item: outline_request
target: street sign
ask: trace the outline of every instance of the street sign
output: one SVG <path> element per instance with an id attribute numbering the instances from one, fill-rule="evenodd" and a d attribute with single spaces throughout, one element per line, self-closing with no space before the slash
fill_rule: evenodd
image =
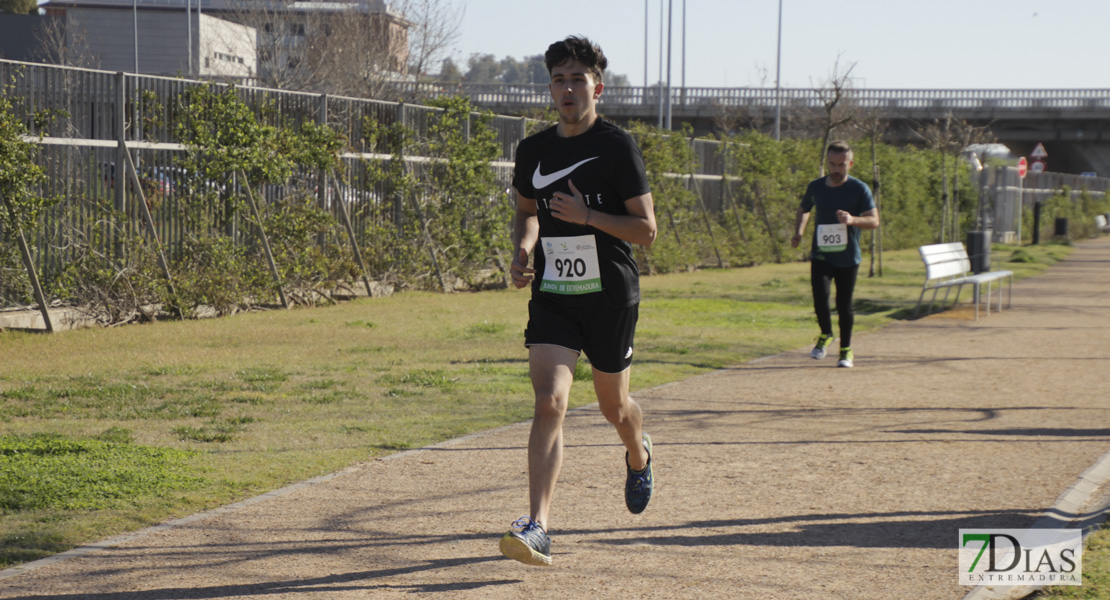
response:
<path id="1" fill-rule="evenodd" d="M 1040 173 L 1046 171 L 1046 163 L 1042 160 L 1038 159 L 1031 162 L 1029 169 L 1035 173 Z"/>
<path id="2" fill-rule="evenodd" d="M 1042 158 L 1047 158 L 1047 153 L 1042 143 L 1038 143 L 1030 155 L 1034 159 Z"/>
<path id="3" fill-rule="evenodd" d="M 1027 160 L 1024 156 L 1019 158 L 1017 167 L 1018 169 L 1018 173 L 1020 178 L 1024 179 L 1027 173 L 1028 169 L 1028 164 Z"/>

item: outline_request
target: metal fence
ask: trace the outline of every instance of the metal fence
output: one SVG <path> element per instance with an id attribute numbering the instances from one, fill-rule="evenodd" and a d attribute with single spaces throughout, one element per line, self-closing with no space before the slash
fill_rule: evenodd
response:
<path id="1" fill-rule="evenodd" d="M 47 274 L 64 266 L 68 250 L 56 240 L 63 229 L 82 231 L 87 239 L 106 245 L 99 250 L 110 254 L 112 231 L 142 232 L 137 190 L 128 181 L 124 168 L 130 153 L 143 187 L 155 196 L 155 222 L 159 237 L 172 253 L 184 237 L 185 225 L 176 217 L 178 205 L 189 201 L 192 191 L 174 185 L 174 175 L 187 151 L 173 133 L 180 118 L 177 99 L 187 90 L 206 82 L 0 60 L 0 92 L 18 99 L 19 117 L 31 124 L 39 113 L 57 114 L 45 137 L 32 139 L 40 146 L 39 162 L 48 175 L 41 194 L 64 198 L 29 241 L 37 268 Z M 389 211 L 372 210 L 377 204 L 393 201 L 389 181 L 373 183 L 367 174 L 370 166 L 386 164 L 394 159 L 387 147 L 373 147 L 364 129 L 369 122 L 385 128 L 397 123 L 414 132 L 417 139 L 425 138 L 437 108 L 418 105 L 248 87 L 236 87 L 241 99 L 267 117 L 292 128 L 303 122 L 326 124 L 348 140 L 344 155 L 346 191 L 331 189 L 324 174 L 302 169 L 289 184 L 305 188 L 338 218 L 339 203 L 331 195 L 338 192 L 349 205 L 355 231 L 362 235 L 369 224 L 365 219 L 380 218 Z M 684 179 L 709 210 L 721 210 L 731 192 L 723 144 L 712 140 L 690 140 L 697 159 L 694 173 L 670 174 Z M 499 143 L 500 155 L 492 164 L 501 190 L 509 187 L 516 147 L 537 122 L 521 117 L 495 116 L 490 123 Z M 1020 231 L 1020 219 L 1012 195 L 1014 186 L 1002 175 L 981 187 L 992 195 L 984 203 L 991 211 L 995 230 Z M 1029 189 L 1052 193 L 1063 185 L 1105 193 L 1110 180 L 1030 173 L 1022 199 L 1027 207 L 1037 198 Z M 606 102 L 636 99 L 633 87 L 623 96 L 617 88 L 607 88 Z M 1005 103 L 1044 102 L 1043 97 L 1027 94 L 995 99 Z M 269 186 L 262 190 L 264 201 L 277 201 L 286 186 Z M 879 93 L 874 101 L 905 102 L 910 98 Z M 732 90 L 733 98 L 755 100 L 752 90 Z M 419 163 L 427 158 L 408 154 L 401 157 L 407 163 Z M 721 98 L 722 91 L 708 90 L 698 98 Z M 0 228 L 0 243 L 8 244 L 11 238 Z M 520 93 L 533 99 L 537 93 L 530 88 Z M 1093 98 L 1077 97 L 1074 101 L 1088 104 Z M 114 212 L 103 211 L 105 202 L 115 208 Z M 655 88 L 642 88 L 641 99 Z"/>
<path id="2" fill-rule="evenodd" d="M 1047 90 L 995 89 L 849 89 L 845 92 L 855 104 L 863 108 L 898 111 L 908 109 L 948 110 L 952 109 L 999 112 L 1040 110 L 1103 111 L 1110 107 L 1110 89 L 1057 89 Z M 819 109 L 827 99 L 828 91 L 820 88 L 786 88 L 734 87 L 730 88 L 635 86 L 620 87 L 609 86 L 599 101 L 599 111 L 627 107 L 658 108 L 663 100 L 676 107 L 696 107 L 719 106 L 772 109 L 778 105 Z M 547 84 L 461 83 L 436 92 L 442 94 L 467 96 L 477 105 L 522 108 L 543 108 L 550 102 Z"/>
<path id="3" fill-rule="evenodd" d="M 1023 231 L 1022 215 L 1053 197 L 1063 193 L 1065 189 L 1073 202 L 1079 200 L 1082 194 L 1087 194 L 1096 199 L 1104 199 L 1110 188 L 1110 179 L 1069 174 L 1045 172 L 1029 172 L 1023 179 L 1015 167 L 996 166 L 983 170 L 979 181 L 980 193 L 980 207 L 979 224 L 982 229 L 992 232 L 992 242 L 1013 243 L 1020 239 L 1029 239 L 1033 232 Z"/>
<path id="4" fill-rule="evenodd" d="M 184 224 L 176 217 L 178 204 L 189 201 L 191 191 L 174 184 L 187 148 L 174 135 L 180 117 L 178 99 L 188 89 L 208 82 L 0 60 L 0 92 L 18 99 L 17 108 L 24 122 L 35 123 L 35 114 L 54 114 L 46 136 L 29 138 L 40 146 L 39 162 L 48 175 L 41 194 L 65 199 L 46 218 L 45 226 L 30 241 L 37 268 L 48 273 L 61 267 L 66 259 L 64 246 L 50 242 L 63 227 L 83 230 L 87 239 L 110 245 L 110 231 L 142 232 L 137 192 L 124 168 L 130 153 L 143 187 L 157 202 L 150 202 L 159 237 L 172 254 L 184 237 Z M 348 203 L 356 233 L 366 231 L 366 215 L 384 214 L 365 205 L 392 201 L 389 181 L 372 183 L 367 175 L 370 166 L 386 164 L 395 158 L 383 143 L 375 148 L 364 130 L 369 122 L 383 129 L 398 124 L 414 132 L 416 139 L 426 139 L 432 115 L 441 109 L 426 106 L 241 86 L 236 89 L 243 102 L 284 126 L 295 128 L 305 122 L 328 125 L 347 140 L 348 147 L 343 154 L 345 189 L 338 191 Z M 521 117 L 495 116 L 489 125 L 496 134 L 501 155 L 492 164 L 501 189 L 509 188 L 516 146 L 537 122 Z M 718 197 L 723 164 L 716 157 L 719 143 L 707 139 L 691 141 L 699 158 L 698 176 L 711 198 Z M 302 187 L 319 196 L 321 205 L 335 212 L 340 209 L 330 196 L 337 193 L 323 174 L 304 170 L 295 174 L 289 185 Z M 261 191 L 265 201 L 274 202 L 289 189 L 285 186 L 266 186 Z M 122 223 L 99 207 L 108 202 L 122 218 Z M 405 163 L 427 162 L 425 157 L 402 154 Z"/>

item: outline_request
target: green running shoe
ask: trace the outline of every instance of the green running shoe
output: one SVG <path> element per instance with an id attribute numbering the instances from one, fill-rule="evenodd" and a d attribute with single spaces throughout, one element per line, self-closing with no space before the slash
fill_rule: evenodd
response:
<path id="1" fill-rule="evenodd" d="M 822 334 L 817 338 L 815 347 L 810 354 L 811 358 L 820 360 L 826 356 L 829 348 L 833 340 L 833 335 Z"/>
<path id="2" fill-rule="evenodd" d="M 847 368 L 851 368 L 855 365 L 853 364 L 854 356 L 853 351 L 849 348 L 841 348 L 839 354 L 838 367 Z"/>

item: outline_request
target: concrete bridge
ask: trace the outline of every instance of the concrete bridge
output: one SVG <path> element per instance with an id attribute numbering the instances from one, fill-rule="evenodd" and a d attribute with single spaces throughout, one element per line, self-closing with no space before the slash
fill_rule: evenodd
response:
<path id="1" fill-rule="evenodd" d="M 920 141 L 912 132 L 949 115 L 976 127 L 987 127 L 997 142 L 1007 145 L 1015 155 L 1028 157 L 1039 143 L 1046 149 L 1047 170 L 1065 173 L 1095 172 L 1104 177 L 1110 175 L 1110 89 L 1023 90 L 952 90 L 846 89 L 843 104 L 861 115 L 873 115 L 886 123 L 887 139 L 896 142 Z M 777 108 L 780 112 L 784 130 L 800 121 L 822 113 L 830 89 L 789 88 L 671 88 L 669 106 L 672 129 L 690 122 L 698 135 L 724 130 L 741 124 L 772 132 Z M 475 105 L 506 115 L 531 115 L 551 104 L 546 84 L 465 84 L 443 92 L 468 96 Z M 666 123 L 667 92 L 657 87 L 611 87 L 606 87 L 599 103 L 599 112 L 623 125 L 636 120 L 657 125 Z"/>

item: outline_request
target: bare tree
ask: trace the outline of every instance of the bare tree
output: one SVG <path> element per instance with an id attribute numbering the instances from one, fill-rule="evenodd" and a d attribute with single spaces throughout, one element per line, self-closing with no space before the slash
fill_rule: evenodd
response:
<path id="1" fill-rule="evenodd" d="M 90 48 L 85 30 L 78 20 L 63 16 L 48 15 L 43 17 L 35 31 L 36 49 L 36 58 L 46 63 L 79 68 L 100 68 L 100 59 Z M 81 85 L 82 75 L 70 69 L 61 69 L 52 83 L 52 92 L 66 99 L 66 105 L 70 105 Z M 75 165 L 86 164 L 95 151 L 77 146 L 67 146 L 63 151 L 66 159 L 60 160 L 61 168 L 72 169 Z M 80 137 L 79 117 L 71 114 L 57 116 L 52 125 L 57 128 L 54 134 L 66 137 Z M 73 185 L 74 178 L 62 178 L 63 186 Z"/>
<path id="2" fill-rule="evenodd" d="M 965 150 L 973 143 L 994 142 L 993 136 L 989 131 L 989 126 L 974 126 L 962 120 L 954 119 L 950 131 L 954 139 L 952 150 L 954 164 L 953 175 L 953 206 L 954 216 L 952 220 L 953 241 L 959 238 L 960 193 L 959 180 L 961 162 Z"/>
<path id="3" fill-rule="evenodd" d="M 405 72 L 407 53 L 398 50 L 396 37 L 390 35 L 391 24 L 373 16 L 349 14 L 340 18 L 336 15 L 312 28 L 312 33 L 307 41 L 303 77 L 306 88 L 330 93 L 387 100 L 400 100 L 400 90 L 396 85 Z"/>
<path id="4" fill-rule="evenodd" d="M 940 153 L 942 188 L 941 196 L 942 218 L 940 242 L 959 241 L 959 214 L 958 195 L 950 194 L 950 187 L 948 171 L 948 156 L 958 157 L 963 149 L 971 144 L 994 139 L 989 132 L 989 126 L 973 126 L 957 118 L 949 111 L 944 117 L 920 125 L 911 131 L 913 135 L 922 141 L 926 147 Z M 958 162 L 954 172 L 952 187 L 958 189 Z"/>
<path id="5" fill-rule="evenodd" d="M 37 44 L 36 57 L 45 63 L 78 68 L 100 68 L 100 58 L 93 53 L 89 45 L 86 30 L 76 23 L 63 16 L 44 16 L 40 22 L 40 26 L 35 31 L 35 39 Z"/>
<path id="6" fill-rule="evenodd" d="M 403 0 L 397 5 L 408 24 L 408 71 L 419 78 L 425 76 L 432 65 L 438 65 L 449 56 L 451 48 L 460 36 L 462 20 L 465 14 L 466 6 L 465 2 L 456 3 L 449 0 Z"/>
<path id="7" fill-rule="evenodd" d="M 742 108 L 737 108 L 724 103 L 718 99 L 714 99 L 713 104 L 713 125 L 716 130 L 727 136 L 736 132 L 742 122 L 746 120 L 746 110 Z"/>
<path id="8" fill-rule="evenodd" d="M 257 29 L 260 83 L 264 86 L 390 100 L 414 100 L 420 96 L 421 84 L 428 75 L 427 71 L 448 57 L 451 46 L 458 38 L 465 5 L 449 0 L 400 0 L 393 2 L 363 0 L 353 5 L 326 3 L 298 3 L 287 0 L 243 0 L 226 18 Z"/>
<path id="9" fill-rule="evenodd" d="M 258 80 L 263 87 L 374 97 L 377 87 L 365 85 L 367 80 L 392 80 L 405 71 L 408 54 L 405 21 L 384 2 L 358 2 L 349 4 L 302 2 L 287 0 L 239 0 L 218 16 L 254 29 L 242 34 L 257 36 Z"/>
<path id="10" fill-rule="evenodd" d="M 732 134 L 742 129 L 755 131 L 770 132 L 773 125 L 773 118 L 769 119 L 767 106 L 756 97 L 748 102 L 732 103 L 724 102 L 719 99 L 713 99 L 713 125 L 716 130 L 726 135 Z M 752 84 L 751 88 L 760 91 L 772 89 L 770 82 L 770 71 L 763 65 L 755 64 L 754 71 L 756 83 Z"/>
<path id="11" fill-rule="evenodd" d="M 859 111 L 854 122 L 855 128 L 870 141 L 872 176 L 872 190 L 877 209 L 882 215 L 881 200 L 881 185 L 880 170 L 877 157 L 877 145 L 880 138 L 885 134 L 888 122 L 883 117 L 877 106 L 873 106 L 869 109 Z M 876 259 L 878 264 L 878 276 L 882 276 L 882 235 L 881 226 L 871 230 L 870 243 L 870 256 L 869 277 L 874 277 L 876 273 Z"/>
<path id="12" fill-rule="evenodd" d="M 278 89 L 303 90 L 309 89 L 312 78 L 305 59 L 308 49 L 306 37 L 316 23 L 314 13 L 292 10 L 293 3 L 282 0 L 241 0 L 228 4 L 229 9 L 219 13 L 220 17 L 253 29 L 243 31 L 238 34 L 254 37 L 257 44 L 257 77 L 260 85 Z"/>
<path id="13" fill-rule="evenodd" d="M 927 124 L 919 130 L 913 130 L 914 135 L 923 140 L 927 148 L 939 152 L 940 157 L 942 185 L 941 198 L 942 220 L 939 242 L 947 242 L 950 231 L 949 225 L 950 199 L 946 157 L 955 143 L 950 133 L 953 117 L 951 111 L 943 117 Z"/>
<path id="14" fill-rule="evenodd" d="M 820 165 L 820 176 L 825 176 L 825 164 L 827 156 L 827 147 L 832 138 L 832 134 L 840 127 L 849 123 L 855 118 L 858 108 L 851 95 L 851 83 L 850 76 L 857 63 L 851 63 L 842 75 L 839 71 L 839 65 L 840 59 L 838 55 L 830 76 L 822 86 L 814 89 L 821 104 L 822 111 L 820 127 L 822 134 Z"/>

